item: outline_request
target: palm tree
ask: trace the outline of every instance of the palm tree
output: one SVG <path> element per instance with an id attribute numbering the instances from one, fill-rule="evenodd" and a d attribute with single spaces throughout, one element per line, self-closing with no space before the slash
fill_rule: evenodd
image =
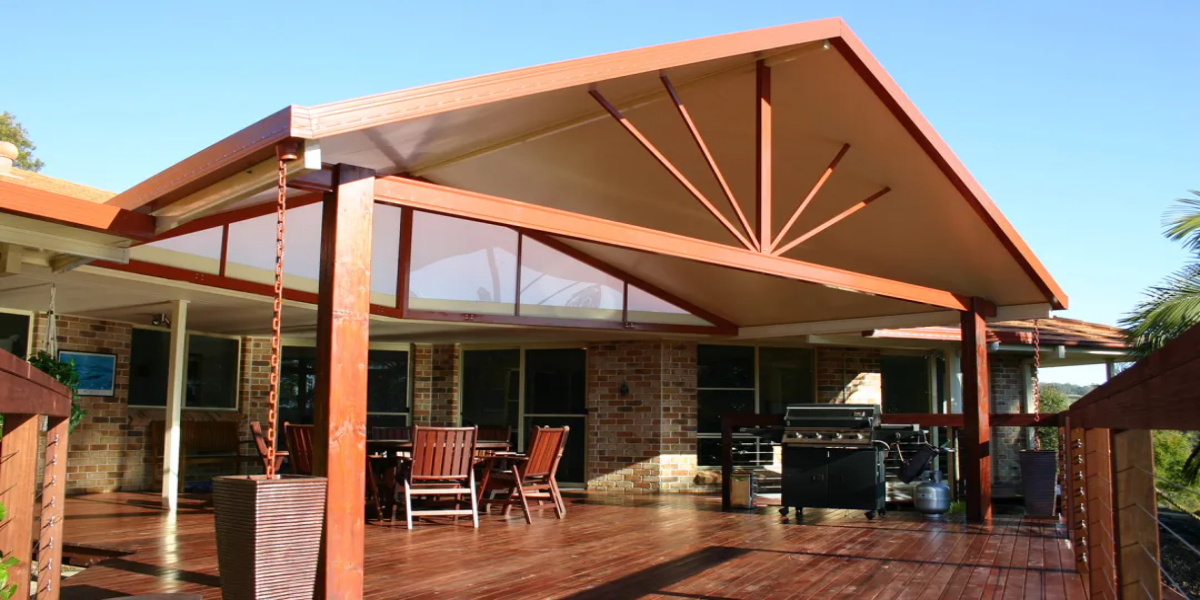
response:
<path id="1" fill-rule="evenodd" d="M 1148 289 L 1144 298 L 1120 323 L 1128 330 L 1128 338 L 1135 357 L 1144 358 L 1196 325 L 1200 323 L 1200 191 L 1191 190 L 1192 197 L 1178 198 L 1176 204 L 1164 214 L 1164 234 L 1169 240 L 1181 242 L 1192 255 L 1189 262 L 1158 284 Z M 1183 469 L 1186 483 L 1195 483 L 1200 477 L 1200 441 L 1197 442 Z"/>

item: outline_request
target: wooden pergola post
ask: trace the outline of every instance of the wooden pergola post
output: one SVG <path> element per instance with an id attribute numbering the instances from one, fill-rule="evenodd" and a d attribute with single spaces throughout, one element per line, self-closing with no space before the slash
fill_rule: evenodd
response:
<path id="1" fill-rule="evenodd" d="M 361 598 L 363 589 L 367 379 L 369 332 L 372 227 L 375 172 L 350 165 L 336 166 L 333 192 L 325 196 L 322 222 L 317 341 L 317 380 L 314 435 L 315 474 L 327 477 L 328 485 L 322 572 L 318 578 L 318 596 L 329 598 Z"/>
<path id="2" fill-rule="evenodd" d="M 974 522 L 987 522 L 992 518 L 991 495 L 990 419 L 989 415 L 990 407 L 986 317 L 991 305 L 983 299 L 972 298 L 970 309 L 961 313 L 962 345 L 962 373 L 963 423 L 961 469 L 967 484 L 966 497 L 967 519 Z"/>

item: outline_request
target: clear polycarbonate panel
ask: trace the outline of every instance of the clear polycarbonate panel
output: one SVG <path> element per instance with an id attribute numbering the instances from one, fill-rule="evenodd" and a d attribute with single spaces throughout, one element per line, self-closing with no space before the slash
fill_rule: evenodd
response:
<path id="1" fill-rule="evenodd" d="M 374 207 L 372 240 L 371 289 L 372 303 L 385 306 L 396 306 L 396 297 L 401 221 L 402 208 L 376 203 Z"/>
<path id="2" fill-rule="evenodd" d="M 527 237 L 522 241 L 521 298 L 521 316 L 609 320 L 620 321 L 622 317 L 624 282 L 619 278 L 609 275 L 578 260 Z"/>
<path id="3" fill-rule="evenodd" d="M 711 325 L 707 321 L 684 310 L 633 285 L 630 285 L 628 303 L 629 321 L 662 324 L 701 325 Z"/>
<path id="4" fill-rule="evenodd" d="M 322 211 L 320 202 L 287 210 L 285 224 L 285 237 L 284 282 L 286 288 L 316 293 L 318 289 Z M 233 278 L 264 283 L 273 283 L 276 252 L 276 213 L 269 214 L 230 224 L 226 275 Z"/>
<path id="5" fill-rule="evenodd" d="M 131 248 L 130 255 L 131 259 L 185 269 L 199 272 L 215 274 L 219 273 L 219 268 L 222 240 L 222 227 L 216 227 Z"/>
<path id="6" fill-rule="evenodd" d="M 409 304 L 410 309 L 477 314 L 501 314 L 510 315 L 515 313 L 517 260 L 517 233 L 508 228 L 417 211 L 414 216 L 410 281 Z"/>

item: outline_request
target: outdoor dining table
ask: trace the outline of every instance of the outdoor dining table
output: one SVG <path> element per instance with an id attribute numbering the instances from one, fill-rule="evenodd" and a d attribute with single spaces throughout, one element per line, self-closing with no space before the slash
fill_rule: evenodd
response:
<path id="1" fill-rule="evenodd" d="M 412 450 L 412 441 L 405 439 L 370 439 L 366 441 L 368 458 L 368 477 L 372 477 L 381 482 L 380 490 L 386 490 L 380 499 L 384 509 L 390 514 L 394 500 L 394 495 L 391 491 L 395 489 L 398 480 L 397 476 L 399 472 L 399 457 L 410 454 Z M 510 450 L 511 442 L 499 440 L 477 440 L 476 445 L 477 451 L 496 452 L 506 452 Z"/>

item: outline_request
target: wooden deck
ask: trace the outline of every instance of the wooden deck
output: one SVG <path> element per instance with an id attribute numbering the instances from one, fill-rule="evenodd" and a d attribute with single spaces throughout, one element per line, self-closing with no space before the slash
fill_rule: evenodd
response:
<path id="1" fill-rule="evenodd" d="M 928 522 L 911 513 L 895 513 L 872 522 L 856 511 L 810 511 L 803 526 L 781 521 L 775 513 L 720 513 L 718 498 L 665 496 L 629 497 L 581 494 L 570 497 L 567 519 L 557 522 L 549 509 L 527 526 L 519 517 L 486 516 L 476 532 L 465 519 L 454 525 L 448 519 L 422 523 L 414 530 L 369 524 L 367 528 L 366 596 L 370 598 L 556 598 L 589 599 L 635 598 L 740 599 L 829 598 L 1085 598 L 1059 524 L 1043 520 L 1001 517 L 991 528 L 964 525 L 961 521 Z M 72 498 L 67 505 L 66 540 L 134 552 L 99 563 L 65 582 L 65 600 L 168 591 L 197 593 L 207 599 L 220 597 L 211 509 L 185 501 L 176 519 L 170 519 L 159 507 L 156 494 L 103 494 Z"/>

